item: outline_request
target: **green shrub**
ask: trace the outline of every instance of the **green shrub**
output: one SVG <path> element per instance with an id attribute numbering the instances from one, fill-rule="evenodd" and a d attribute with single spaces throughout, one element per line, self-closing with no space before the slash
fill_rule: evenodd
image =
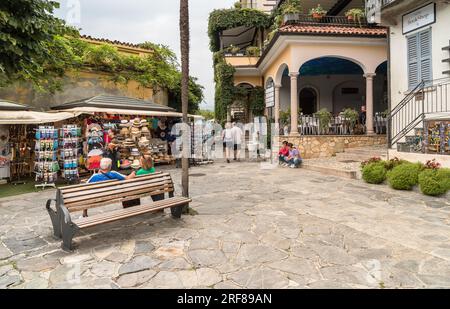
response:
<path id="1" fill-rule="evenodd" d="M 421 170 L 423 170 L 423 165 L 419 163 L 404 163 L 397 166 L 387 173 L 387 177 L 388 181 L 392 188 L 399 190 L 411 190 L 414 186 L 418 184 L 418 177 Z"/>
<path id="2" fill-rule="evenodd" d="M 362 177 L 367 183 L 374 184 L 379 184 L 383 183 L 386 179 L 387 171 L 384 165 L 383 161 L 375 163 L 371 163 L 367 165 L 362 168 Z"/>
<path id="3" fill-rule="evenodd" d="M 442 168 L 437 170 L 437 176 L 443 183 L 447 191 L 450 190 L 450 168 Z"/>
<path id="4" fill-rule="evenodd" d="M 447 185 L 444 178 L 441 178 L 436 169 L 426 169 L 419 174 L 419 184 L 421 192 L 426 195 L 433 196 L 437 196 L 442 195 L 447 192 Z"/>
<path id="5" fill-rule="evenodd" d="M 397 157 L 394 158 L 389 160 L 385 162 L 385 166 L 388 171 L 392 170 L 394 168 L 399 165 L 406 163 L 410 163 L 407 161 L 398 159 Z"/>

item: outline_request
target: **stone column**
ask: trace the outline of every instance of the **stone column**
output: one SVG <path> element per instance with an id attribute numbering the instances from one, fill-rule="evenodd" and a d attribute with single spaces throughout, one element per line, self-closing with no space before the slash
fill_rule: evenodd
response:
<path id="1" fill-rule="evenodd" d="M 291 84 L 291 99 L 290 97 L 291 103 L 291 128 L 290 135 L 295 136 L 299 136 L 298 127 L 298 79 L 299 73 L 297 72 L 292 72 L 288 75 L 290 76 Z"/>
<path id="2" fill-rule="evenodd" d="M 366 79 L 366 131 L 367 135 L 372 135 L 375 133 L 374 130 L 374 124 L 373 120 L 374 116 L 374 98 L 373 83 L 374 77 L 377 75 L 374 73 L 368 73 L 363 75 Z"/>
<path id="3" fill-rule="evenodd" d="M 274 91 L 275 101 L 274 112 L 275 124 L 278 124 L 278 126 L 280 125 L 279 121 L 280 109 L 280 91 L 281 85 L 275 85 L 275 93 Z"/>

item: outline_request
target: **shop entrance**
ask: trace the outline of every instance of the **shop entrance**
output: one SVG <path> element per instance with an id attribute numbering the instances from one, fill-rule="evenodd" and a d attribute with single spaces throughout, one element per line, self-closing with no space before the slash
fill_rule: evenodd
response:
<path id="1" fill-rule="evenodd" d="M 306 115 L 311 115 L 317 112 L 317 94 L 316 90 L 310 87 L 306 87 L 301 90 L 299 95 L 300 107 L 302 113 Z"/>

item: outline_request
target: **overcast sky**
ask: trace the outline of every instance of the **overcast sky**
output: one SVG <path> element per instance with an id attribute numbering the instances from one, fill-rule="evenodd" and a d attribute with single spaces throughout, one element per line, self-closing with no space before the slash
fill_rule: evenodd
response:
<path id="1" fill-rule="evenodd" d="M 57 12 L 58 16 L 65 19 L 68 23 L 81 29 L 81 34 L 133 43 L 140 43 L 146 41 L 167 45 L 179 55 L 180 51 L 179 42 L 179 0 L 60 0 L 61 7 Z M 209 49 L 209 41 L 207 33 L 208 17 L 210 12 L 216 8 L 227 8 L 232 6 L 236 0 L 190 0 L 191 44 L 191 75 L 199 78 L 199 83 L 205 87 L 205 100 L 208 104 L 202 104 L 202 108 L 213 109 L 214 103 L 214 89 L 212 59 L 212 55 Z"/>

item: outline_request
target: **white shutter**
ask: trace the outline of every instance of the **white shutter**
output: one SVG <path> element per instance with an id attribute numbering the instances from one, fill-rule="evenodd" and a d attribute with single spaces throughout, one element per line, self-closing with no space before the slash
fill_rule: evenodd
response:
<path id="1" fill-rule="evenodd" d="M 419 82 L 420 79 L 419 74 L 419 52 L 418 35 L 414 35 L 407 38 L 407 47 L 408 69 L 408 85 L 409 89 L 413 89 Z"/>
<path id="2" fill-rule="evenodd" d="M 420 79 L 427 82 L 431 81 L 433 77 L 432 74 L 432 53 L 431 34 L 431 30 L 427 30 L 420 33 L 419 32 L 420 50 Z"/>

